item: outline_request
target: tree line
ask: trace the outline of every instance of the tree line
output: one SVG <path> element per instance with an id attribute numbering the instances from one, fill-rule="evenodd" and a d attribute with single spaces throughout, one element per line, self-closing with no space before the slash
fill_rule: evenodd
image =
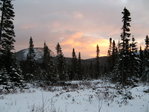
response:
<path id="1" fill-rule="evenodd" d="M 0 24 L 0 84 L 6 89 L 13 89 L 16 87 L 24 87 L 24 82 L 44 81 L 51 83 L 57 83 L 58 81 L 77 80 L 92 79 L 96 79 L 104 77 L 108 77 L 112 82 L 118 82 L 123 85 L 132 85 L 136 83 L 141 79 L 144 80 L 149 81 L 149 38 L 147 34 L 145 41 L 145 50 L 140 47 L 139 51 L 134 37 L 131 38 L 130 27 L 131 18 L 129 10 L 125 8 L 122 13 L 123 17 L 122 18 L 123 27 L 122 25 L 121 41 L 117 44 L 112 38 L 109 39 L 108 62 L 103 67 L 101 62 L 99 45 L 97 45 L 96 50 L 96 58 L 88 63 L 83 61 L 81 58 L 81 54 L 80 51 L 77 57 L 74 47 L 72 50 L 72 58 L 65 58 L 61 47 L 59 42 L 56 46 L 56 55 L 54 58 L 51 54 L 51 50 L 48 47 L 46 43 L 44 43 L 43 50 L 43 56 L 41 62 L 36 61 L 35 58 L 36 53 L 35 52 L 32 36 L 29 41 L 29 46 L 26 60 L 18 62 L 15 55 L 14 50 L 15 35 L 13 22 L 15 15 L 13 9 L 12 0 L 0 0 L 1 19 Z"/>

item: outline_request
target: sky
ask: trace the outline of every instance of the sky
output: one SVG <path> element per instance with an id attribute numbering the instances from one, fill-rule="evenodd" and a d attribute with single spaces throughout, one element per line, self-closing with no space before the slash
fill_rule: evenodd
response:
<path id="1" fill-rule="evenodd" d="M 148 15 L 149 9 L 149 0 L 13 0 L 15 15 L 14 21 L 16 37 L 15 50 L 18 51 L 25 48 L 29 48 L 29 39 L 32 35 L 35 47 L 43 47 L 43 43 L 46 42 L 50 49 L 55 53 L 55 47 L 58 42 L 60 43 L 63 52 L 65 57 L 71 57 L 72 53 L 72 49 L 75 48 L 77 56 L 80 51 L 81 53 L 82 59 L 92 58 L 96 56 L 96 46 L 98 43 L 100 50 L 100 56 L 106 56 L 109 45 L 109 37 L 113 38 L 117 43 L 120 39 L 120 35 L 122 31 L 121 29 L 122 25 L 122 12 L 125 6 L 130 12 L 132 20 L 131 23 L 131 30 L 132 36 L 134 36 L 138 42 L 138 46 L 142 45 L 143 47 L 144 43 L 145 36 L 149 34 L 149 13 Z"/>

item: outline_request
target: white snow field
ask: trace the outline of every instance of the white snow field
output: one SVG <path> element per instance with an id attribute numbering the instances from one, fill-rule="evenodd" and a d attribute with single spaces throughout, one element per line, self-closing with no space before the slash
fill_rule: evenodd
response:
<path id="1" fill-rule="evenodd" d="M 0 112 L 149 112 L 149 93 L 145 93 L 144 91 L 149 87 L 147 86 L 143 86 L 143 83 L 138 86 L 133 88 L 128 88 L 125 90 L 120 90 L 116 89 L 115 85 L 107 82 L 104 82 L 100 80 L 95 80 L 97 81 L 80 81 L 67 82 L 72 84 L 73 85 L 61 86 L 51 86 L 45 87 L 45 89 L 41 88 L 37 88 L 33 87 L 23 92 L 20 92 L 12 94 L 5 94 L 0 95 Z"/>

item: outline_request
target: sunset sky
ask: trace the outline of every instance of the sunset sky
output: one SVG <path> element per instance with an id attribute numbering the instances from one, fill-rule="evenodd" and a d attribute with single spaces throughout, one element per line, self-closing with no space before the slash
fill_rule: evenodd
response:
<path id="1" fill-rule="evenodd" d="M 117 41 L 120 40 L 120 36 L 122 24 L 122 16 L 121 12 L 125 6 L 131 13 L 132 22 L 131 23 L 131 32 L 134 36 L 138 42 L 138 46 L 144 45 L 144 39 L 147 34 L 149 34 L 149 0 L 17 0 L 13 1 L 15 14 L 15 18 L 14 23 L 15 27 L 16 39 L 15 47 L 16 51 L 29 47 L 28 42 L 31 35 L 33 38 L 35 47 L 43 47 L 44 40 L 51 50 L 55 52 L 55 46 L 59 41 L 63 51 L 63 52 L 66 57 L 71 57 L 72 48 L 75 48 L 77 55 L 80 51 L 83 59 L 95 57 L 96 53 L 96 45 L 98 44 L 100 48 L 100 55 L 103 56 L 107 55 L 108 44 L 109 42 L 109 36 Z"/>

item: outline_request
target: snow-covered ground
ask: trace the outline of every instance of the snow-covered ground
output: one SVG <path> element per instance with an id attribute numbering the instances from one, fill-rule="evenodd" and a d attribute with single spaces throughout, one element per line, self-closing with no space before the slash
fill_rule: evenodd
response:
<path id="1" fill-rule="evenodd" d="M 25 92 L 19 92 L 14 94 L 0 95 L 0 112 L 149 112 L 149 93 L 142 92 L 148 88 L 148 87 L 140 84 L 140 86 L 132 88 L 128 88 L 125 90 L 120 90 L 116 89 L 115 85 L 107 82 L 104 82 L 100 80 L 95 80 L 97 81 L 82 81 L 84 82 L 75 81 L 71 82 L 72 84 L 73 85 L 61 86 L 51 86 L 43 88 L 30 88 L 29 90 L 25 90 Z M 131 97 L 126 97 L 126 96 L 130 96 Z"/>

